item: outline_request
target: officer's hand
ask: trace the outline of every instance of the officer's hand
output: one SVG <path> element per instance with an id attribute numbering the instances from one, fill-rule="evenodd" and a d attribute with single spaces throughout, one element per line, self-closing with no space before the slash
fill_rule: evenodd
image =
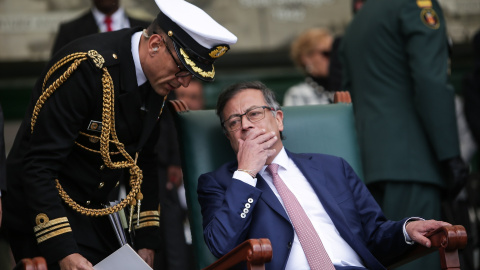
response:
<path id="1" fill-rule="evenodd" d="M 182 184 L 183 180 L 183 174 L 182 170 L 180 166 L 175 166 L 171 165 L 173 166 L 168 166 L 167 171 L 167 178 L 168 180 L 166 185 L 167 190 L 172 190 L 173 188 L 177 188 Z"/>
<path id="2" fill-rule="evenodd" d="M 431 242 L 425 235 L 429 232 L 441 227 L 446 226 L 451 226 L 451 224 L 446 222 L 433 220 L 427 220 L 425 221 L 421 220 L 412 221 L 407 223 L 406 228 L 407 233 L 413 241 L 429 248 L 431 247 Z"/>
<path id="3" fill-rule="evenodd" d="M 153 268 L 154 256 L 154 250 L 150 249 L 149 249 L 144 248 L 137 251 L 138 255 L 151 267 Z"/>
<path id="4" fill-rule="evenodd" d="M 453 200 L 465 185 L 468 177 L 469 171 L 467 164 L 458 156 L 447 160 L 442 161 L 442 168 L 447 178 L 448 194 L 450 199 Z"/>
<path id="5" fill-rule="evenodd" d="M 75 253 L 67 256 L 61 260 L 59 261 L 60 269 L 63 270 L 94 270 L 93 265 L 85 258 L 81 255 L 77 253 Z"/>

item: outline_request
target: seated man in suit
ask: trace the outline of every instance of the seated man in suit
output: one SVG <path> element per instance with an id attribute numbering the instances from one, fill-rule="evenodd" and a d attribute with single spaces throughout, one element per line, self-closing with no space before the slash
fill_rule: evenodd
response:
<path id="1" fill-rule="evenodd" d="M 408 218 L 398 221 L 387 220 L 366 187 L 343 158 L 319 154 L 296 154 L 285 149 L 282 143 L 283 115 L 272 91 L 260 82 L 245 82 L 230 86 L 220 94 L 217 104 L 217 112 L 226 136 L 237 156 L 237 160 L 225 164 L 215 171 L 201 175 L 198 184 L 198 195 L 202 210 L 205 241 L 213 254 L 220 257 L 248 238 L 269 238 L 273 248 L 273 260 L 266 265 L 266 269 L 385 269 L 382 263 L 398 256 L 409 250 L 414 242 L 430 247 L 431 243 L 424 235 L 428 232 L 449 223 L 439 221 Z"/>

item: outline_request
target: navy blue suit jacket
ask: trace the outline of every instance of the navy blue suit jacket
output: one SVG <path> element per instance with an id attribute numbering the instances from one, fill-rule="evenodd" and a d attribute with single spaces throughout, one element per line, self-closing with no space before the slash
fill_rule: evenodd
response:
<path id="1" fill-rule="evenodd" d="M 231 162 L 224 165 L 217 170 L 200 176 L 198 184 L 198 195 L 203 217 L 204 237 L 207 245 L 213 254 L 218 257 L 224 255 L 237 245 L 250 238 L 269 238 L 273 248 L 273 260 L 266 265 L 266 269 L 276 270 L 285 268 L 294 237 L 294 229 L 283 207 L 264 179 L 258 174 L 256 188 L 241 181 L 232 179 L 232 175 L 237 168 L 237 162 Z M 410 245 L 406 244 L 403 232 L 403 225 L 406 220 L 396 221 L 390 221 L 385 218 L 380 208 L 364 184 L 358 177 L 348 163 L 341 158 L 322 154 L 295 154 L 287 151 L 288 156 L 292 159 L 310 183 L 340 234 L 362 259 L 365 266 L 369 269 L 385 269 L 380 262 L 387 262 L 408 250 Z M 246 216 L 242 217 L 243 209 L 250 200 L 250 207 Z"/>

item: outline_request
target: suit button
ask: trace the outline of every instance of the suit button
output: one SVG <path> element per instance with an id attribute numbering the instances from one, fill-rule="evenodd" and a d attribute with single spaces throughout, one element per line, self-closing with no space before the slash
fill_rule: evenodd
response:
<path id="1" fill-rule="evenodd" d="M 245 218 L 246 216 L 246 214 L 245 213 L 241 213 L 240 217 L 241 215 L 241 218 Z"/>
<path id="2" fill-rule="evenodd" d="M 90 205 L 91 201 L 86 201 L 86 205 Z"/>
<path id="3" fill-rule="evenodd" d="M 105 167 L 105 165 L 101 165 L 100 168 L 100 170 L 103 170 Z"/>
<path id="4" fill-rule="evenodd" d="M 245 206 L 245 208 L 250 208 L 251 207 L 250 203 L 246 203 Z"/>
<path id="5" fill-rule="evenodd" d="M 99 188 L 100 189 L 104 187 L 104 182 L 103 182 L 99 183 L 98 189 Z"/>
<path id="6" fill-rule="evenodd" d="M 243 210 L 244 213 L 248 213 L 249 211 L 249 209 L 245 208 Z"/>
<path id="7" fill-rule="evenodd" d="M 252 198 L 248 198 L 247 202 L 248 200 L 248 203 L 253 203 L 253 199 Z"/>
<path id="8" fill-rule="evenodd" d="M 116 188 L 119 184 L 119 181 L 118 180 L 115 186 Z"/>
<path id="9" fill-rule="evenodd" d="M 111 56 L 115 59 L 117 59 L 119 57 L 115 54 L 114 54 Z"/>

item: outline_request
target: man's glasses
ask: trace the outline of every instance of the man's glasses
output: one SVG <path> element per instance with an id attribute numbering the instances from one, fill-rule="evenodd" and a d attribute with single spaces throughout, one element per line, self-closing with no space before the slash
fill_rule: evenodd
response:
<path id="1" fill-rule="evenodd" d="M 184 68 L 182 68 L 178 62 L 176 60 L 174 56 L 170 50 L 164 38 L 160 35 L 165 46 L 168 52 L 171 56 L 173 60 L 177 66 L 179 70 L 175 75 L 177 77 L 186 77 L 194 74 Z"/>
<path id="2" fill-rule="evenodd" d="M 275 111 L 275 109 L 271 107 L 267 106 L 257 106 L 259 107 L 254 107 L 249 109 L 243 114 L 239 114 L 230 116 L 228 119 L 222 122 L 222 126 L 228 131 L 231 132 L 236 131 L 242 128 L 242 117 L 245 115 L 250 122 L 257 122 L 261 120 L 265 117 L 265 109 L 267 109 L 271 111 Z"/>

